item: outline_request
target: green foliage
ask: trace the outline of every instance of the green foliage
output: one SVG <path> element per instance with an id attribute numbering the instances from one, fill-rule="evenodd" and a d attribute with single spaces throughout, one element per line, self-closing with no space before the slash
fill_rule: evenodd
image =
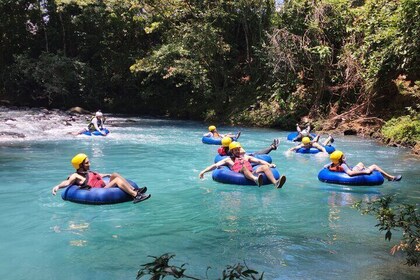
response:
<path id="1" fill-rule="evenodd" d="M 59 54 L 56 55 L 48 53 L 43 53 L 37 60 L 31 59 L 24 55 L 17 56 L 15 64 L 10 68 L 9 81 L 6 85 L 7 91 L 15 93 L 10 99 L 14 101 L 19 101 L 24 104 L 29 104 L 31 101 L 43 106 L 49 106 L 54 100 L 56 104 L 63 105 L 67 103 L 76 104 L 81 96 L 88 97 L 83 101 L 94 101 L 94 97 L 89 98 L 90 86 L 90 70 L 85 64 Z"/>
<path id="2" fill-rule="evenodd" d="M 283 97 L 292 113 L 298 115 L 304 115 L 310 112 L 314 115 L 322 114 L 322 104 L 332 100 L 328 90 L 342 81 L 345 74 L 338 71 L 337 66 L 342 45 L 347 35 L 346 24 L 350 19 L 348 3 L 344 1 L 321 1 L 315 2 L 307 0 L 298 0 L 296 1 L 285 1 L 284 5 L 276 19 L 277 28 L 270 34 L 270 40 L 266 48 L 272 60 L 268 64 L 273 70 L 275 80 L 279 80 L 288 85 L 288 88 L 279 84 Z M 305 95 L 300 94 L 306 91 Z"/>
<path id="3" fill-rule="evenodd" d="M 171 255 L 167 253 L 158 257 L 150 256 L 155 260 L 153 261 L 142 265 L 143 268 L 138 271 L 136 279 L 140 279 L 148 275 L 151 275 L 150 279 L 159 280 L 164 278 L 170 276 L 176 279 L 184 278 L 197 280 L 202 279 L 206 279 L 208 278 L 198 278 L 191 276 L 185 274 L 185 264 L 178 266 L 170 265 L 169 261 L 175 257 L 175 255 Z M 257 278 L 258 272 L 254 270 L 249 269 L 247 265 L 237 264 L 233 266 L 228 265 L 224 271 L 223 269 L 221 280 L 232 280 L 236 279 L 245 280 L 255 280 L 257 279 L 262 280 L 264 274 L 263 272 L 259 278 Z"/>
<path id="4" fill-rule="evenodd" d="M 420 143 L 420 114 L 415 111 L 416 110 L 411 109 L 412 113 L 409 115 L 396 118 L 393 118 L 385 123 L 385 124 L 382 128 L 381 132 L 385 138 L 389 139 L 393 142 L 402 143 L 407 144 L 413 146 L 417 144 L 415 143 Z"/>
<path id="5" fill-rule="evenodd" d="M 360 201 L 354 204 L 353 207 L 359 210 L 363 214 L 374 214 L 379 223 L 375 226 L 381 231 L 386 231 L 385 236 L 385 240 L 391 240 L 393 230 L 402 230 L 402 238 L 399 244 L 394 246 L 391 250 L 392 254 L 400 250 L 404 251 L 406 255 L 406 264 L 410 266 L 417 266 L 420 262 L 420 216 L 415 206 L 408 204 L 394 204 L 395 196 L 386 196 L 372 202 L 364 202 Z"/>
<path id="6" fill-rule="evenodd" d="M 324 118 L 328 115 L 339 114 L 355 105 L 364 104 L 376 108 L 385 108 L 375 100 L 376 96 L 386 105 L 399 93 L 404 94 L 405 106 L 418 103 L 418 85 L 420 69 L 420 0 L 374 0 L 358 1 L 336 0 L 286 0 L 278 11 L 274 11 L 275 1 L 255 0 L 222 1 L 110 0 L 103 1 L 93 0 L 20 1 L 5 0 L 0 2 L 0 32 L 0 90 L 1 98 L 11 101 L 16 105 L 39 105 L 53 107 L 65 107 L 85 104 L 119 112 L 163 115 L 182 118 L 211 119 L 263 126 L 279 125 L 285 128 L 305 114 L 313 118 Z M 416 134 L 412 131 L 405 133 L 409 143 L 416 141 L 408 138 Z"/>

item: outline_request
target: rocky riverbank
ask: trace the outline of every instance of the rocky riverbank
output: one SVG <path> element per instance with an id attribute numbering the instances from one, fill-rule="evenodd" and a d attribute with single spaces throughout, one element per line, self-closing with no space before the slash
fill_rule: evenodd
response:
<path id="1" fill-rule="evenodd" d="M 48 138 L 54 136 L 60 135 L 64 137 L 69 137 L 73 133 L 79 131 L 83 128 L 86 127 L 92 115 L 91 113 L 80 108 L 73 108 L 67 111 L 63 111 L 56 109 L 49 110 L 44 108 L 27 108 L 5 107 L 0 107 L 0 141 L 34 140 Z"/>

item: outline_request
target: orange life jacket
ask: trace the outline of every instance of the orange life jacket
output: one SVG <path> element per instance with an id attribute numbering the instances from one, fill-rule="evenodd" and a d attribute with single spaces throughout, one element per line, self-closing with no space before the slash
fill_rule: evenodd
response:
<path id="1" fill-rule="evenodd" d="M 83 184 L 82 187 L 86 187 L 85 186 L 92 188 L 101 188 L 105 187 L 106 183 L 104 182 L 102 178 L 98 173 L 90 171 L 88 171 L 84 176 L 86 179 Z"/>
<path id="2" fill-rule="evenodd" d="M 344 168 L 340 165 L 334 165 L 332 164 L 328 166 L 328 168 L 330 171 L 337 172 L 344 172 Z"/>
<path id="3" fill-rule="evenodd" d="M 235 157 L 234 160 L 234 164 L 231 168 L 232 171 L 236 172 L 240 172 L 242 169 L 244 167 L 250 171 L 252 172 L 253 171 L 252 166 L 249 161 L 244 159 L 245 158 L 238 157 L 240 158 Z"/>

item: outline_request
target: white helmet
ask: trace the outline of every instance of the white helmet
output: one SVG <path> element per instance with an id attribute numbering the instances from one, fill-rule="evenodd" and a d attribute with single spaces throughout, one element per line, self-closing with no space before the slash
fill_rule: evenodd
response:
<path id="1" fill-rule="evenodd" d="M 95 114 L 96 117 L 102 117 L 103 115 L 101 111 L 97 111 Z"/>

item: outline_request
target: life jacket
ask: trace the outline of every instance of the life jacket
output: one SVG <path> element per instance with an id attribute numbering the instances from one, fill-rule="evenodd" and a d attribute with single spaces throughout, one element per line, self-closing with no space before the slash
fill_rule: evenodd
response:
<path id="1" fill-rule="evenodd" d="M 328 168 L 330 171 L 337 172 L 344 172 L 344 168 L 340 165 L 334 165 L 332 164 L 328 166 Z"/>
<path id="2" fill-rule="evenodd" d="M 234 160 L 234 164 L 231 168 L 232 171 L 236 172 L 240 172 L 242 169 L 244 167 L 250 171 L 251 173 L 253 170 L 251 163 L 247 160 L 241 157 L 235 157 L 230 159 Z"/>
<path id="3" fill-rule="evenodd" d="M 102 188 L 105 187 L 106 183 L 104 182 L 102 178 L 98 173 L 90 171 L 89 171 L 85 174 L 78 173 L 86 178 L 86 179 L 82 185 L 82 187 L 98 188 Z"/>
<path id="4" fill-rule="evenodd" d="M 95 131 L 96 129 L 93 123 L 92 122 L 93 119 L 97 117 L 95 116 L 94 115 L 91 119 L 90 124 L 89 122 L 88 127 L 89 131 Z M 103 121 L 102 120 L 97 118 L 97 124 L 99 128 L 101 128 L 103 123 Z"/>
<path id="5" fill-rule="evenodd" d="M 222 156 L 226 156 L 227 154 L 227 147 L 219 147 L 217 151 L 218 151 L 218 154 Z"/>

